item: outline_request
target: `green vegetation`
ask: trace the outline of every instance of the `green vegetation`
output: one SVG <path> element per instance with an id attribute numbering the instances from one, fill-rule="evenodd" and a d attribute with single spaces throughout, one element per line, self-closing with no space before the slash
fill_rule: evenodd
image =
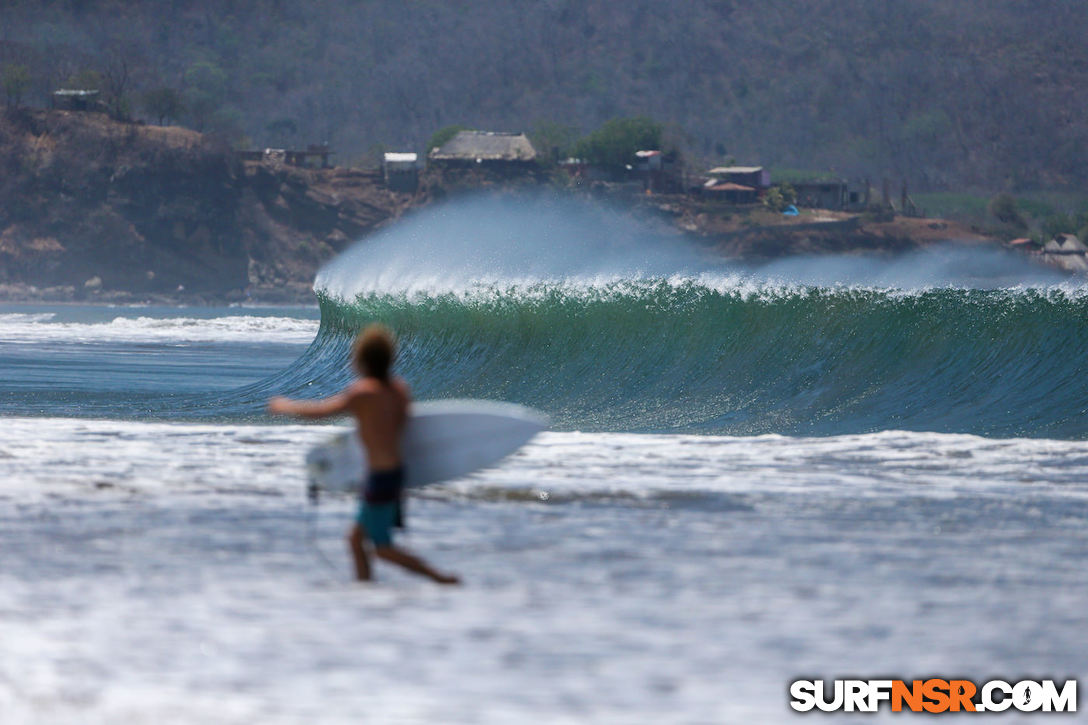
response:
<path id="1" fill-rule="evenodd" d="M 776 185 L 770 188 L 765 195 L 763 201 L 764 205 L 772 211 L 778 212 L 782 212 L 792 205 L 796 202 L 796 193 L 793 187 L 789 183 Z"/>
<path id="2" fill-rule="evenodd" d="M 1025 213 L 1035 217 L 1044 217 L 1059 213 L 1074 213 L 1088 208 L 1088 194 L 1077 191 L 1035 191 L 1022 193 L 1017 196 L 1017 204 Z"/>
<path id="3" fill-rule="evenodd" d="M 105 81 L 102 73 L 96 70 L 86 68 L 70 75 L 64 82 L 63 87 L 74 90 L 96 90 L 101 91 L 105 85 Z"/>
<path id="4" fill-rule="evenodd" d="M 1074 234 L 1083 240 L 1088 232 L 1088 212 L 1082 212 L 1075 214 L 1054 214 L 1041 221 L 1042 239 L 1049 239 L 1059 234 Z"/>
<path id="5" fill-rule="evenodd" d="M 579 130 L 573 126 L 553 121 L 541 121 L 536 124 L 528 135 L 531 142 L 538 153 L 538 157 L 544 165 L 549 165 L 554 162 L 556 155 L 560 159 L 569 156 L 580 135 Z"/>
<path id="6" fill-rule="evenodd" d="M 1059 208 L 1071 208 L 1076 205 L 1068 206 L 1061 204 L 1057 204 L 1038 198 L 1021 198 L 1016 200 L 1017 208 L 1024 214 L 1032 218 L 1044 218 L 1055 215 Z"/>
<path id="7" fill-rule="evenodd" d="M 618 167 L 633 163 L 637 150 L 660 150 L 664 126 L 648 117 L 640 116 L 631 118 L 611 120 L 578 142 L 573 151 L 575 155 L 592 163 L 608 167 Z"/>
<path id="8" fill-rule="evenodd" d="M 804 169 L 784 168 L 776 168 L 769 169 L 772 181 L 785 184 L 794 184 L 803 182 L 816 181 L 831 178 L 835 178 L 835 174 L 828 171 L 820 171 Z"/>
<path id="9" fill-rule="evenodd" d="M 989 214 L 1012 231 L 1017 232 L 1025 232 L 1029 226 L 1020 211 L 1014 197 L 1006 192 L 993 197 L 988 206 Z"/>
<path id="10" fill-rule="evenodd" d="M 980 224 L 984 223 L 988 215 L 989 197 L 975 194 L 942 192 L 936 193 L 912 192 L 911 196 L 917 205 L 923 209 L 928 216 L 954 219 L 965 223 Z"/>
<path id="11" fill-rule="evenodd" d="M 267 124 L 265 128 L 269 135 L 269 139 L 274 147 L 287 147 L 291 145 L 291 141 L 297 136 L 299 129 L 298 124 L 293 118 L 281 117 L 273 120 Z M 378 157 L 380 160 L 381 156 L 379 153 Z"/>
<path id="12" fill-rule="evenodd" d="M 1010 230 L 1017 236 L 1023 236 L 1026 232 L 1039 243 L 1043 243 L 1058 234 L 1075 234 L 1082 240 L 1088 239 L 1088 197 L 1080 193 L 1046 192 L 1034 192 L 1016 198 L 1016 208 L 1027 226 Z M 1001 221 L 995 213 L 994 217 Z"/>
<path id="13" fill-rule="evenodd" d="M 0 72 L 0 84 L 3 88 L 7 105 L 11 107 L 18 107 L 21 103 L 24 95 L 30 87 L 31 79 L 29 70 L 25 65 L 17 64 L 6 64 Z"/>
<path id="14" fill-rule="evenodd" d="M 461 131 L 468 130 L 472 130 L 467 127 L 462 125 L 450 125 L 440 129 L 433 133 L 426 146 L 426 150 L 428 153 L 432 150 L 440 147 L 449 141 Z"/>
<path id="15" fill-rule="evenodd" d="M 183 77 L 185 85 L 185 99 L 191 119 L 197 130 L 203 131 L 212 127 L 225 100 L 228 80 L 226 73 L 214 62 L 204 60 L 192 64 L 185 72 Z"/>
<path id="16" fill-rule="evenodd" d="M 164 125 L 167 120 L 178 120 L 185 111 L 185 105 L 181 95 L 176 89 L 165 87 L 160 87 L 145 92 L 140 98 L 142 109 L 156 119 L 159 125 Z"/>
<path id="17" fill-rule="evenodd" d="M 1019 196 L 1004 192 L 989 199 L 982 195 L 950 193 L 925 193 L 913 195 L 915 200 L 929 215 L 952 219 L 976 226 L 1005 239 L 1028 236 L 1042 243 L 1061 233 L 1072 233 L 1083 239 L 1088 239 L 1088 197 L 1081 193 L 1065 192 L 1029 192 Z"/>

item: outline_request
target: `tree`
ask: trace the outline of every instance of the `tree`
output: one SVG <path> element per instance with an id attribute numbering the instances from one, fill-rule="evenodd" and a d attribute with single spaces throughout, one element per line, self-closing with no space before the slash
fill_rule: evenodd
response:
<path id="1" fill-rule="evenodd" d="M 538 159 L 547 164 L 552 163 L 557 155 L 561 157 L 568 154 L 578 140 L 579 131 L 573 126 L 553 121 L 543 121 L 536 124 L 534 128 L 529 134 L 530 140 L 538 154 Z"/>
<path id="2" fill-rule="evenodd" d="M 769 189 L 764 198 L 763 202 L 766 207 L 772 211 L 781 212 L 785 210 L 796 202 L 796 193 L 793 187 L 789 184 L 779 184 Z"/>
<path id="3" fill-rule="evenodd" d="M 1082 242 L 1088 242 L 1088 223 L 1086 223 L 1078 230 L 1077 235 L 1078 239 Z"/>
<path id="4" fill-rule="evenodd" d="M 1044 219 L 1041 226 L 1043 232 L 1046 239 L 1051 239 L 1061 234 L 1076 234 L 1084 224 L 1083 219 L 1076 215 L 1060 213 L 1055 213 Z"/>
<path id="5" fill-rule="evenodd" d="M 428 142 L 426 149 L 428 153 L 432 150 L 440 147 L 449 141 L 461 131 L 466 130 L 470 130 L 466 127 L 461 125 L 450 125 L 440 129 L 433 134 Z"/>
<path id="6" fill-rule="evenodd" d="M 131 107 L 127 92 L 130 84 L 129 59 L 119 51 L 112 51 L 107 54 L 105 70 L 103 74 L 105 102 L 110 115 L 116 119 L 130 121 L 131 113 Z"/>
<path id="7" fill-rule="evenodd" d="M 155 119 L 157 119 L 158 125 L 164 125 L 166 120 L 179 118 L 185 110 L 184 102 L 180 93 L 175 89 L 167 87 L 159 87 L 144 92 L 140 99 L 142 108 Z"/>
<path id="8" fill-rule="evenodd" d="M 31 80 L 29 70 L 25 65 L 13 64 L 6 64 L 0 74 L 0 83 L 3 87 L 8 107 L 19 107 L 24 94 L 30 86 Z"/>
<path id="9" fill-rule="evenodd" d="M 989 213 L 1001 223 L 1022 231 L 1027 229 L 1027 223 L 1019 211 L 1015 198 L 1011 194 L 1003 193 L 993 197 L 988 206 Z"/>
<path id="10" fill-rule="evenodd" d="M 287 140 L 298 134 L 298 124 L 294 119 L 287 117 L 280 117 L 270 122 L 266 125 L 265 129 L 270 136 L 273 142 L 282 146 L 287 146 Z"/>
<path id="11" fill-rule="evenodd" d="M 69 77 L 65 83 L 68 88 L 78 90 L 96 90 L 101 91 L 105 84 L 104 78 L 100 72 L 92 69 L 83 69 Z"/>
<path id="12" fill-rule="evenodd" d="M 591 163 L 608 167 L 617 167 L 632 163 L 638 150 L 655 150 L 660 149 L 663 132 L 663 126 L 649 118 L 641 117 L 611 120 L 576 144 L 574 151 L 577 156 L 585 159 Z"/>
<path id="13" fill-rule="evenodd" d="M 186 104 L 197 130 L 203 131 L 223 103 L 226 95 L 227 79 L 226 73 L 215 63 L 206 60 L 194 63 L 186 70 L 183 77 L 186 85 L 185 98 Z"/>

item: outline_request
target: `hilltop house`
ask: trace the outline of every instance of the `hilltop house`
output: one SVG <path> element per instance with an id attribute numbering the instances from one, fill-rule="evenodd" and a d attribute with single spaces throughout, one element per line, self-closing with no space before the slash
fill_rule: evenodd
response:
<path id="1" fill-rule="evenodd" d="M 752 204 L 757 203 L 770 184 L 769 172 L 762 167 L 750 167 L 730 166 L 728 167 L 715 167 L 706 172 L 707 178 L 698 191 L 733 204 Z"/>
<path id="2" fill-rule="evenodd" d="M 642 183 L 645 193 L 674 193 L 682 191 L 681 166 L 678 155 L 674 152 L 664 153 L 657 149 L 640 150 L 635 153 L 635 161 L 630 170 Z"/>
<path id="3" fill-rule="evenodd" d="M 311 144 L 304 150 L 273 148 L 243 150 L 234 150 L 234 157 L 242 161 L 249 161 L 264 162 L 279 165 L 287 165 L 310 168 L 310 159 L 317 160 L 323 169 L 330 168 L 329 156 L 334 154 L 327 144 Z"/>
<path id="4" fill-rule="evenodd" d="M 421 166 L 418 154 L 413 152 L 386 152 L 383 157 L 383 176 L 387 188 L 398 191 L 415 192 L 418 186 L 419 173 Z"/>
<path id="5" fill-rule="evenodd" d="M 93 89 L 58 89 L 52 93 L 50 101 L 52 108 L 56 109 L 74 111 L 99 111 L 104 110 L 104 106 L 100 98 L 101 94 L 99 90 Z"/>
<path id="6" fill-rule="evenodd" d="M 761 196 L 770 187 L 770 176 L 768 171 L 759 166 L 751 167 L 730 166 L 713 168 L 705 173 L 708 177 L 699 190 L 700 192 L 734 204 L 757 204 Z"/>
<path id="7" fill-rule="evenodd" d="M 510 169 L 527 168 L 536 162 L 537 154 L 526 134 L 483 131 L 460 131 L 451 139 L 441 146 L 432 150 L 428 156 L 430 162 L 440 166 L 453 167 L 473 165 L 484 165 L 494 168 L 506 168 Z"/>
<path id="8" fill-rule="evenodd" d="M 1041 256 L 1044 261 L 1068 271 L 1079 272 L 1088 272 L 1088 246 L 1084 245 L 1074 234 L 1058 234 L 1044 245 Z"/>
<path id="9" fill-rule="evenodd" d="M 761 193 L 771 186 L 770 172 L 760 166 L 746 167 L 738 166 L 730 166 L 726 167 L 716 167 L 709 170 L 707 174 L 712 180 L 749 187 Z"/>
<path id="10" fill-rule="evenodd" d="M 796 206 L 832 210 L 842 210 L 847 203 L 847 181 L 836 178 L 823 178 L 790 183 L 796 194 Z"/>
<path id="11" fill-rule="evenodd" d="M 1078 254 L 1083 255 L 1088 253 L 1088 247 L 1079 240 L 1075 234 L 1063 233 L 1065 234 L 1058 234 L 1044 245 L 1043 252 L 1049 254 L 1058 254 L 1063 255 Z"/>
<path id="12" fill-rule="evenodd" d="M 759 190 L 753 187 L 713 178 L 706 180 L 701 189 L 702 192 L 711 195 L 715 198 L 734 204 L 753 204 L 759 202 Z"/>

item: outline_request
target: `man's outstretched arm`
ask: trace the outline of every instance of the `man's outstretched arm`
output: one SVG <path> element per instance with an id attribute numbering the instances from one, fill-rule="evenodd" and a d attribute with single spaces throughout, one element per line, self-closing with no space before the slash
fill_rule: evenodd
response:
<path id="1" fill-rule="evenodd" d="M 349 411 L 351 399 L 348 395 L 342 393 L 320 400 L 294 400 L 283 397 L 272 397 L 267 404 L 267 412 L 273 415 L 288 415 L 310 419 L 316 419 L 328 417 L 345 413 Z"/>

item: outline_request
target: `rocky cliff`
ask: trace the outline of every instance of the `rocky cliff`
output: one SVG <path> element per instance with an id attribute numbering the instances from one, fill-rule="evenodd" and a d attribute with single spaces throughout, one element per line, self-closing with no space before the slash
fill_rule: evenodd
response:
<path id="1" fill-rule="evenodd" d="M 411 196 L 385 190 L 376 173 L 342 169 L 306 169 L 261 162 L 238 162 L 228 147 L 188 129 L 120 123 L 96 113 L 18 110 L 0 116 L 0 293 L 9 298 L 133 300 L 162 298 L 213 301 L 256 299 L 267 301 L 305 301 L 318 266 L 350 243 L 400 215 L 411 204 Z"/>

